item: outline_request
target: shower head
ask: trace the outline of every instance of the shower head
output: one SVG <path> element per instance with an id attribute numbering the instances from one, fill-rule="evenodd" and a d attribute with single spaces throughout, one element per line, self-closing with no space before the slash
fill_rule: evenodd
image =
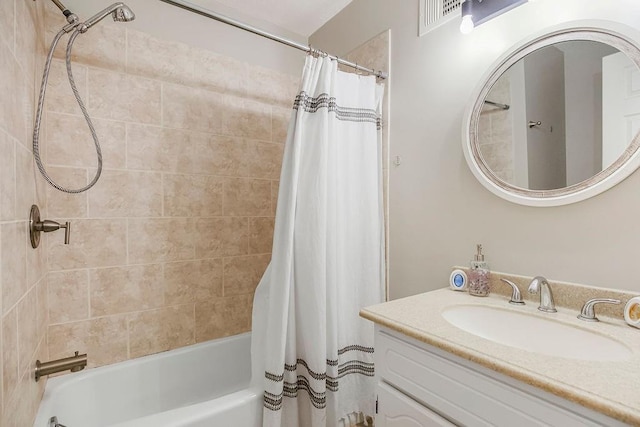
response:
<path id="1" fill-rule="evenodd" d="M 81 26 L 81 32 L 85 32 L 110 14 L 111 14 L 114 21 L 119 22 L 129 22 L 135 20 L 135 15 L 129 7 L 122 2 L 118 2 L 111 5 L 87 20 Z"/>

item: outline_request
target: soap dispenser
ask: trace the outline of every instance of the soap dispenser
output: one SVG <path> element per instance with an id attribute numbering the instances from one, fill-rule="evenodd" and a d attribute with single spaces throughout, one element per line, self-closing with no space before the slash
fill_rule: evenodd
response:
<path id="1" fill-rule="evenodd" d="M 484 297 L 488 296 L 490 292 L 489 285 L 489 276 L 490 274 L 488 265 L 485 261 L 482 252 L 482 244 L 477 244 L 477 252 L 470 264 L 471 269 L 469 275 L 469 281 L 468 290 L 470 295 Z"/>

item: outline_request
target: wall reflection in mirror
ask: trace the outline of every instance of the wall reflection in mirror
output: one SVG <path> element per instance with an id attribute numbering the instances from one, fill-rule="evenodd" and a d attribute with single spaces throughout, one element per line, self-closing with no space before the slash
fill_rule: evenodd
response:
<path id="1" fill-rule="evenodd" d="M 594 41 L 578 40 L 557 43 L 534 51 L 511 66 L 495 83 L 485 99 L 478 123 L 478 142 L 483 161 L 496 177 L 516 187 L 534 190 L 550 190 L 564 188 L 587 180 L 615 162 L 629 145 L 640 128 L 640 73 L 635 65 L 625 54 L 606 44 Z"/>

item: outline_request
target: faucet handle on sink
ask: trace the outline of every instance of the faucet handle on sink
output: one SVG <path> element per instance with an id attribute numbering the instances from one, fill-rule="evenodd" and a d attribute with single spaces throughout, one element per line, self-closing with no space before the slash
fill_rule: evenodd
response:
<path id="1" fill-rule="evenodd" d="M 577 317 L 582 320 L 592 322 L 598 322 L 599 320 L 595 315 L 595 311 L 594 306 L 599 303 L 618 304 L 622 302 L 616 299 L 602 298 L 596 298 L 587 301 L 583 306 L 581 312 Z"/>
<path id="2" fill-rule="evenodd" d="M 524 305 L 525 303 L 522 299 L 521 294 L 518 287 L 512 281 L 502 278 L 501 279 L 501 280 L 511 286 L 512 290 L 512 294 L 511 298 L 509 302 L 510 304 L 519 305 Z"/>

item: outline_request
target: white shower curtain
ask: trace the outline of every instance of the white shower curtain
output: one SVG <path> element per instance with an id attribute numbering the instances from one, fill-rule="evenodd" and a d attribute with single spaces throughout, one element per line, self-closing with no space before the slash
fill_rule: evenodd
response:
<path id="1" fill-rule="evenodd" d="M 371 76 L 364 76 L 338 71 L 336 62 L 324 57 L 307 56 L 300 91 L 296 98 L 287 136 L 279 191 L 271 262 L 256 291 L 253 319 L 253 359 L 254 378 L 263 374 L 264 400 L 264 426 L 309 427 L 351 425 L 362 415 L 373 416 L 375 409 L 375 392 L 373 356 L 373 324 L 357 316 L 362 307 L 381 302 L 384 297 L 384 233 L 382 191 L 382 158 L 380 124 L 383 87 Z"/>

